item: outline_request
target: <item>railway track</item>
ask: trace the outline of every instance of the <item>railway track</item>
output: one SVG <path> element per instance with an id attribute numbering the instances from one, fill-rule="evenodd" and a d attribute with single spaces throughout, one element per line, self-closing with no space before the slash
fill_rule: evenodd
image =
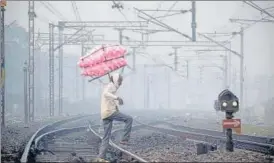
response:
<path id="1" fill-rule="evenodd" d="M 156 122 L 152 123 L 149 125 L 143 124 L 139 122 L 141 125 L 133 127 L 133 133 L 132 135 L 136 137 L 133 140 L 133 146 L 125 148 L 145 159 L 149 162 L 154 161 L 174 161 L 204 161 L 205 158 L 201 159 L 199 155 L 192 154 L 197 152 L 195 144 L 202 142 L 203 143 L 208 143 L 218 145 L 218 148 L 224 149 L 226 140 L 226 138 L 222 136 L 217 136 L 213 134 L 203 133 L 197 129 L 195 131 L 197 132 L 183 130 L 179 130 L 168 128 L 158 127 L 156 126 L 164 123 Z M 249 141 L 244 140 L 234 140 L 235 152 L 230 153 L 222 152 L 220 153 L 226 153 L 225 156 L 231 156 L 226 159 L 219 159 L 224 156 L 220 156 L 215 152 L 213 155 L 209 154 L 206 155 L 211 155 L 211 160 L 220 161 L 232 161 L 234 160 L 230 158 L 239 158 L 234 161 L 241 161 L 241 159 L 245 158 L 248 153 L 252 153 L 250 157 L 246 161 L 254 160 L 255 161 L 265 161 L 267 159 L 272 160 L 268 157 L 263 156 L 274 156 L 273 148 L 272 144 L 261 143 Z M 122 133 L 122 129 L 114 131 L 112 139 L 115 142 L 117 138 Z M 158 158 L 166 158 L 163 160 Z M 239 155 L 236 157 L 232 155 Z M 188 152 L 188 150 L 191 151 L 193 152 Z M 241 137 L 243 139 L 246 137 Z M 252 138 L 248 137 L 250 141 L 250 139 Z M 187 151 L 184 149 L 188 149 Z M 174 153 L 170 155 L 170 153 Z"/>
<path id="2" fill-rule="evenodd" d="M 90 126 L 62 129 L 57 130 L 46 133 L 37 138 L 37 145 L 38 143 L 37 149 L 43 149 L 43 152 L 39 153 L 35 158 L 35 162 L 96 162 L 98 154 L 101 141 L 101 137 L 96 130 L 99 130 L 100 125 Z M 111 142 L 110 143 L 111 146 L 106 155 L 108 160 L 112 162 L 122 161 L 125 162 L 143 161 L 142 159 L 128 151 Z M 116 128 L 121 128 L 121 126 L 117 126 Z"/>
<path id="3" fill-rule="evenodd" d="M 57 129 L 61 126 L 65 124 L 71 124 L 76 121 L 76 122 L 83 118 L 91 117 L 95 115 L 80 115 L 82 116 L 77 116 L 73 117 L 53 123 L 49 125 L 47 125 L 37 130 L 30 139 L 26 145 L 23 153 L 21 157 L 20 162 L 29 162 L 29 160 L 33 160 L 34 157 L 35 159 L 36 154 L 40 152 L 39 151 L 36 147 L 37 147 L 37 140 L 39 136 L 40 138 L 42 134 L 43 135 Z"/>
<path id="4" fill-rule="evenodd" d="M 46 130 L 40 129 L 38 133 L 34 135 L 28 144 L 22 157 L 20 162 L 86 162 L 95 162 L 99 151 L 99 147 L 101 142 L 101 137 L 99 131 L 100 125 L 93 125 L 92 121 L 90 121 L 86 121 L 92 119 L 90 118 L 82 117 L 82 119 L 72 119 L 71 121 L 67 120 L 64 122 L 59 122 L 56 124 L 51 124 L 52 128 L 45 126 Z M 146 162 L 141 158 L 126 150 L 120 147 L 116 143 L 110 142 L 111 147 L 107 154 L 108 160 L 116 162 L 118 161 L 129 162 Z M 89 126 L 75 127 L 80 125 L 78 124 L 84 124 L 84 122 L 89 122 Z M 114 129 L 121 129 L 121 122 L 115 125 Z M 69 128 L 62 128 L 64 127 L 68 127 L 70 126 L 74 126 Z"/>
<path id="5" fill-rule="evenodd" d="M 218 145 L 218 149 L 224 147 L 225 142 L 225 138 L 221 132 L 197 129 L 176 125 L 166 122 L 150 122 L 149 125 L 140 123 L 139 121 L 135 120 L 132 130 L 133 140 L 133 146 L 124 146 L 118 145 L 122 131 L 122 127 L 123 123 L 115 123 L 113 130 L 113 135 L 110 143 L 111 147 L 107 154 L 107 159 L 116 162 L 140 162 L 163 161 L 173 162 L 190 161 L 204 161 L 208 159 L 208 161 L 231 161 L 235 158 L 239 158 L 233 161 L 241 161 L 249 151 L 253 151 L 252 158 L 249 157 L 246 161 L 254 160 L 257 161 L 265 161 L 262 155 L 274 155 L 272 143 L 263 143 L 265 139 L 256 138 L 256 141 L 251 142 L 251 137 L 244 136 L 236 140 L 234 140 L 235 148 L 242 149 L 237 151 L 237 152 L 222 154 L 232 159 L 219 159 L 225 157 L 220 155 L 220 151 L 207 154 L 208 158 L 195 154 L 197 149 L 196 146 L 197 142 L 204 142 Z M 26 162 L 87 162 L 94 161 L 97 157 L 101 140 L 100 129 L 100 125 L 93 125 L 99 122 L 88 122 L 89 126 L 76 127 L 91 119 L 86 117 L 81 120 L 78 120 L 73 123 L 71 121 L 59 122 L 55 125 L 47 130 L 36 135 L 31 142 L 27 156 Z M 22 158 L 20 162 L 25 162 Z M 234 156 L 236 153 L 237 157 Z"/>
<path id="6" fill-rule="evenodd" d="M 149 128 L 145 128 L 144 126 L 138 126 L 139 129 L 133 130 L 131 140 L 133 145 L 128 146 L 124 146 L 125 149 L 133 153 L 134 153 L 148 162 L 201 162 L 236 162 L 265 162 L 265 158 L 263 154 L 251 152 L 243 150 L 235 150 L 235 152 L 227 152 L 222 148 L 215 151 L 212 151 L 207 154 L 203 155 L 198 155 L 197 153 L 196 142 L 192 140 L 186 140 L 182 137 L 171 134 L 164 132 L 156 131 Z M 119 136 L 121 135 L 121 131 L 118 130 L 113 133 L 112 142 L 119 142 Z"/>
<path id="7" fill-rule="evenodd" d="M 159 126 L 171 128 L 184 131 L 199 133 L 208 134 L 206 135 L 211 135 L 219 137 L 223 137 L 225 136 L 223 132 L 211 130 L 203 129 L 199 129 L 175 124 L 164 121 L 159 121 L 151 123 L 150 124 L 150 125 L 155 126 Z M 263 137 L 248 135 L 233 135 L 233 138 L 237 140 L 249 141 L 263 144 L 267 144 L 274 145 L 274 138 L 272 137 Z"/>
<path id="8" fill-rule="evenodd" d="M 225 144 L 226 142 L 226 137 L 212 134 L 213 133 L 209 134 L 204 132 L 199 129 L 196 129 L 196 132 L 193 132 L 181 130 L 171 129 L 159 127 L 157 127 L 150 125 L 144 125 L 144 127 L 166 133 L 172 134 L 175 136 L 179 136 L 199 141 L 203 141 L 209 143 L 221 144 Z M 247 150 L 264 154 L 272 156 L 274 156 L 274 145 L 269 143 L 259 143 L 252 140 L 249 141 L 245 140 L 239 140 L 234 138 L 233 143 L 234 141 L 234 147 L 240 149 Z M 258 138 L 257 138 L 256 140 L 262 140 Z M 246 138 L 247 136 L 246 137 L 242 137 L 242 139 Z M 253 137 L 247 137 L 250 139 Z M 154 125 L 156 124 L 158 123 L 154 123 Z"/>

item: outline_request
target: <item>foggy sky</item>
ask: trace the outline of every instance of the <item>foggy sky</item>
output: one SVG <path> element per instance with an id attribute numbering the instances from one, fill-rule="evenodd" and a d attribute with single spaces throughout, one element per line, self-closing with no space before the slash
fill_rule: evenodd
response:
<path id="1" fill-rule="evenodd" d="M 244 39 L 245 77 L 248 81 L 259 75 L 273 75 L 274 47 L 274 27 L 273 23 L 258 23 L 244 32 Z M 252 19 L 259 19 L 262 13 L 239 1 L 231 1 L 219 2 L 215 1 L 209 2 L 201 1 L 197 1 L 197 32 L 228 32 L 239 31 L 241 25 L 229 22 L 229 18 Z M 82 21 L 125 21 L 125 19 L 119 11 L 111 8 L 112 1 L 104 2 L 82 2 L 78 1 L 77 5 Z M 28 25 L 27 2 L 8 2 L 6 13 L 6 25 L 15 20 L 20 25 L 27 29 Z M 160 9 L 167 9 L 175 2 L 146 2 L 142 1 L 138 2 L 132 1 L 130 2 L 122 2 L 124 6 L 123 12 L 126 16 L 128 20 L 139 20 L 133 7 L 141 9 L 155 9 L 160 6 Z M 57 24 L 59 17 L 54 15 L 39 2 L 36 2 L 35 10 L 37 15 L 35 22 L 35 31 L 48 32 L 48 22 L 51 21 Z M 191 36 L 191 13 L 165 18 L 164 22 L 176 29 Z M 149 47 L 146 52 L 155 57 L 160 58 L 170 65 L 173 61 L 173 57 L 167 55 L 173 52 L 172 47 Z M 51 2 L 49 3 L 62 14 L 66 20 L 76 20 L 72 7 L 70 2 Z M 216 76 L 222 76 L 222 74 L 217 68 L 207 68 L 203 71 L 205 80 L 211 81 L 217 87 L 215 92 L 222 90 L 222 81 L 216 80 Z M 191 61 L 190 65 L 191 69 L 190 75 L 193 83 L 200 78 L 199 73 L 198 65 L 204 64 L 208 65 L 213 64 L 223 65 L 220 61 L 208 61 Z M 162 33 L 154 34 L 149 37 L 152 40 L 187 40 L 181 36 L 175 33 L 170 32 L 168 33 Z M 179 96 L 175 89 L 179 86 L 181 90 L 185 90 L 182 79 L 174 76 L 172 80 L 175 91 L 173 95 L 175 101 L 174 105 L 178 105 L 181 99 L 175 99 Z M 104 34 L 106 39 L 118 39 L 118 32 L 112 29 L 96 29 L 95 34 Z M 80 56 L 80 47 L 74 46 L 69 47 L 65 45 L 64 54 L 71 55 Z M 239 58 L 232 54 L 232 64 L 231 73 L 234 72 L 239 76 Z M 181 1 L 172 9 L 190 9 L 191 3 L 187 1 Z M 237 35 L 232 41 L 232 49 L 240 53 L 240 39 Z M 151 59 L 145 59 L 145 57 L 137 56 L 137 64 L 152 63 Z M 182 56 L 184 55 L 189 56 L 194 54 L 193 52 L 185 51 L 188 48 L 183 48 L 177 52 Z M 140 39 L 140 35 L 128 31 L 123 34 L 129 36 L 135 39 Z M 274 4 L 273 2 L 254 2 L 264 8 Z M 164 15 L 165 13 L 157 12 L 154 16 Z M 194 83 L 191 89 L 198 89 Z M 180 59 L 180 65 L 184 64 L 183 59 Z M 153 89 L 156 90 L 164 85 L 161 85 Z M 185 68 L 180 68 L 183 72 L 185 75 Z M 154 82 L 157 82 L 156 77 L 153 78 Z M 155 25 L 150 25 L 151 28 L 155 28 Z M 143 93 L 141 93 L 135 96 L 142 96 Z M 212 55 L 220 55 L 220 53 L 215 53 Z M 124 88 L 125 94 L 128 89 Z M 235 92 L 239 89 L 237 85 Z M 206 90 L 205 85 L 204 88 L 198 88 Z"/>

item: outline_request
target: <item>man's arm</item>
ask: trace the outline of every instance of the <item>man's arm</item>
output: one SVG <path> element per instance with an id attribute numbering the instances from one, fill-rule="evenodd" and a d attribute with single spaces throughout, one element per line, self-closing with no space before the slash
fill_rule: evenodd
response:
<path id="1" fill-rule="evenodd" d="M 119 97 L 115 95 L 111 92 L 115 92 L 117 90 L 115 88 L 110 85 L 108 85 L 104 91 L 104 96 L 107 98 L 114 99 L 112 100 L 117 100 L 118 98 Z"/>
<path id="2" fill-rule="evenodd" d="M 113 94 L 113 92 L 116 92 L 117 90 L 115 86 L 109 85 L 108 85 L 105 90 L 104 92 L 104 96 L 107 98 L 115 100 L 118 100 L 119 101 L 119 105 L 123 105 L 124 104 L 123 100 L 119 97 Z"/>

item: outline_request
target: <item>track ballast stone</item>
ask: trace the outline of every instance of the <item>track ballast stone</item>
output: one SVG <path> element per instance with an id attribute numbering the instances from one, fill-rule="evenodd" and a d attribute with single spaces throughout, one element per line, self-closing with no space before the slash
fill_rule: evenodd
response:
<path id="1" fill-rule="evenodd" d="M 194 162 L 192 161 L 199 162 L 266 162 L 265 157 L 263 154 L 247 151 L 235 149 L 233 153 L 225 151 L 224 146 L 220 146 L 218 150 L 209 152 L 208 154 L 198 155 L 197 156 L 196 151 L 197 151 L 195 142 L 191 140 L 185 140 L 181 138 L 159 132 L 155 132 L 150 130 L 142 129 L 143 130 L 132 131 L 131 141 L 133 145 L 127 146 L 122 147 L 132 152 L 150 162 Z M 114 138 L 114 142 L 118 143 L 121 135 L 119 133 L 119 136 Z"/>

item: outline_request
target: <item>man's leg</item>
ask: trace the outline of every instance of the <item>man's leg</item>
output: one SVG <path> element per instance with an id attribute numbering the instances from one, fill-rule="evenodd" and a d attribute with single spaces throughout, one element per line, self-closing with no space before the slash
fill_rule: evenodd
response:
<path id="1" fill-rule="evenodd" d="M 112 120 L 107 118 L 108 119 L 104 119 L 103 122 L 104 130 L 104 134 L 101 144 L 99 152 L 99 158 L 100 158 L 104 159 L 105 157 L 106 152 L 108 148 L 110 136 L 111 136 L 112 124 Z"/>
<path id="2" fill-rule="evenodd" d="M 131 132 L 132 125 L 133 119 L 131 116 L 127 115 L 124 114 L 118 111 L 119 112 L 114 113 L 110 118 L 113 120 L 117 121 L 121 121 L 125 123 L 124 132 L 124 134 L 121 141 L 124 142 L 130 141 L 129 140 Z"/>

